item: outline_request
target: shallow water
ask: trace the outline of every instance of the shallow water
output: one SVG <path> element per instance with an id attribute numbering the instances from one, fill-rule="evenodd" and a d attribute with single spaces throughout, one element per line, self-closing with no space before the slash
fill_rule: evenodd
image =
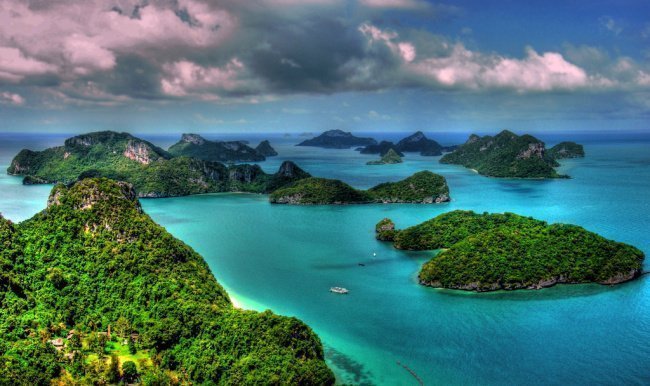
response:
<path id="1" fill-rule="evenodd" d="M 488 179 L 460 167 L 438 164 L 438 157 L 421 157 L 410 153 L 400 165 L 365 166 L 366 161 L 377 157 L 348 150 L 330 150 L 296 147 L 288 140 L 276 145 L 281 156 L 261 164 L 266 171 L 274 171 L 284 159 L 291 159 L 314 175 L 341 179 L 362 189 L 384 181 L 401 179 L 419 170 L 428 169 L 448 177 L 453 202 L 439 205 L 378 205 L 305 207 L 269 205 L 264 195 L 238 194 L 217 194 L 169 199 L 143 200 L 144 211 L 204 256 L 220 282 L 246 307 L 297 316 L 312 326 L 325 343 L 327 359 L 341 381 L 358 384 L 417 385 L 417 380 L 397 362 L 406 365 L 428 384 L 650 384 L 650 282 L 647 277 L 619 286 L 580 285 L 560 286 L 539 291 L 500 292 L 479 294 L 419 287 L 415 279 L 419 266 L 431 256 L 431 252 L 405 253 L 373 239 L 374 224 L 383 217 L 391 217 L 399 227 L 409 226 L 453 209 L 498 212 L 509 211 L 550 221 L 576 223 L 607 237 L 632 244 L 650 254 L 650 142 L 590 142 L 586 144 L 587 159 L 564 161 L 561 171 L 572 176 L 569 180 L 535 181 Z M 0 212 L 12 219 L 21 221 L 44 207 L 49 187 L 22 187 L 18 178 L 0 175 Z M 8 145 L 0 148 L 0 163 L 3 169 L 11 157 Z M 327 290 L 334 285 L 349 288 L 349 295 L 334 295 Z"/>

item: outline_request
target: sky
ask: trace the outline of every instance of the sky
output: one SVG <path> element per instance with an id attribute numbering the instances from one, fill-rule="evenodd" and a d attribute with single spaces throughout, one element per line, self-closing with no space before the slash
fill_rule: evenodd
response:
<path id="1" fill-rule="evenodd" d="M 520 132 L 571 131 L 650 131 L 650 0 L 521 1 L 461 0 L 446 3 L 417 0 L 101 0 L 72 1 L 46 0 L 0 0 L 0 132 L 86 132 L 107 129 L 146 133 L 217 132 L 299 132 L 341 129 L 352 131 L 468 131 L 485 132 L 506 128 Z"/>

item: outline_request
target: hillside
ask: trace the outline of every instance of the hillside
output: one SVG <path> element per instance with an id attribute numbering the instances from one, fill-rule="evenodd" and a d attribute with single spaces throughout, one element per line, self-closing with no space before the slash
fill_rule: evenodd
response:
<path id="1" fill-rule="evenodd" d="M 502 289 L 537 289 L 561 283 L 585 283 L 616 284 L 637 278 L 641 272 L 644 255 L 640 250 L 629 245 L 609 240 L 578 226 L 565 224 L 552 224 L 510 213 L 502 214 L 478 214 L 467 211 L 452 211 L 405 230 L 395 230 L 393 222 L 385 218 L 376 227 L 377 239 L 393 242 L 396 248 L 410 250 L 443 250 L 424 265 L 419 274 L 420 283 L 427 286 L 478 291 L 488 291 Z"/>
<path id="2" fill-rule="evenodd" d="M 68 188 L 58 184 L 52 191 L 47 209 L 25 222 L 14 225 L 0 217 L 0 262 L 3 268 L 0 277 L 0 385 L 51 385 L 50 381 L 60 377 L 62 384 L 116 384 L 127 379 L 117 369 L 131 366 L 147 384 L 174 384 L 173 379 L 184 384 L 272 384 L 317 385 L 334 383 L 334 376 L 324 363 L 322 346 L 317 336 L 299 320 L 275 315 L 269 311 L 260 313 L 235 309 L 203 259 L 189 247 L 169 234 L 142 212 L 134 190 L 129 184 L 105 179 L 85 179 Z M 122 353 L 123 340 L 137 352 L 137 356 Z M 141 358 L 136 364 L 125 359 Z"/>
<path id="3" fill-rule="evenodd" d="M 509 131 L 505 130 L 495 136 L 488 136 L 480 137 L 472 134 L 466 143 L 457 147 L 452 153 L 446 154 L 440 159 L 440 163 L 457 164 L 476 170 L 479 174 L 491 177 L 527 178 L 551 178 L 566 177 L 560 175 L 555 171 L 554 167 L 558 166 L 557 162 L 546 154 L 545 143 L 532 136 L 528 135 L 519 136 Z"/>
<path id="4" fill-rule="evenodd" d="M 241 141 L 210 141 L 196 134 L 183 134 L 180 141 L 173 145 L 168 149 L 169 153 L 177 157 L 181 156 L 216 162 L 256 162 L 265 160 L 265 156 Z"/>
<path id="5" fill-rule="evenodd" d="M 407 152 L 416 152 L 423 156 L 438 156 L 445 152 L 453 151 L 456 147 L 454 146 L 443 146 L 434 140 L 428 138 L 420 131 L 419 131 L 402 139 L 395 144 L 389 141 L 381 141 L 379 144 L 369 145 L 363 148 L 359 149 L 363 154 L 379 154 L 383 156 L 390 149 L 392 149 L 402 157 Z"/>
<path id="6" fill-rule="evenodd" d="M 356 189 L 339 180 L 316 178 L 303 179 L 281 188 L 271 193 L 269 199 L 271 203 L 280 204 L 307 205 L 320 204 L 352 204 L 375 203 L 421 203 L 425 204 L 438 203 L 449 201 L 449 191 L 445 178 L 427 171 L 415 173 L 415 174 L 401 181 L 380 184 L 366 191 Z"/>
<path id="7" fill-rule="evenodd" d="M 257 165 L 240 164 L 227 166 L 221 163 L 184 157 L 175 157 L 147 142 L 125 133 L 100 132 L 78 136 L 66 140 L 64 146 L 51 148 L 38 152 L 23 150 L 14 158 L 8 170 L 8 174 L 25 175 L 24 184 L 47 183 L 71 183 L 80 178 L 93 177 L 105 177 L 132 183 L 140 197 L 165 197 L 218 192 L 237 191 L 259 193 L 267 193 L 285 184 L 309 175 L 289 161 L 284 162 L 277 174 L 267 174 Z"/>

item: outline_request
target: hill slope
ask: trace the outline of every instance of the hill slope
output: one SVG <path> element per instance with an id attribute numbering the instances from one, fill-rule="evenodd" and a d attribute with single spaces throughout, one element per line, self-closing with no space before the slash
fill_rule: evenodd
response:
<path id="1" fill-rule="evenodd" d="M 112 383 L 109 360 L 96 331 L 106 331 L 111 324 L 115 335 L 122 337 L 134 332 L 139 334 L 138 349 L 150 360 L 138 365 L 141 373 L 159 382 L 173 376 L 199 384 L 333 384 L 334 377 L 323 361 L 323 351 L 318 337 L 299 320 L 275 315 L 270 312 L 260 313 L 233 309 L 227 294 L 215 279 L 204 260 L 189 247 L 169 234 L 143 213 L 130 184 L 103 179 L 86 179 L 68 188 L 59 185 L 53 189 L 47 209 L 21 224 L 13 225 L 0 217 L 0 262 L 3 266 L 0 282 L 0 384 L 50 385 L 50 380 L 62 374 L 87 383 Z M 62 336 L 62 349 L 57 352 L 48 340 Z M 71 353 L 71 358 L 63 360 L 63 353 Z"/>

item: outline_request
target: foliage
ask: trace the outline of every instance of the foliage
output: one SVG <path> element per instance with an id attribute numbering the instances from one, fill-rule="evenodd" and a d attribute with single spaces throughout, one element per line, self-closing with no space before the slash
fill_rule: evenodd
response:
<path id="1" fill-rule="evenodd" d="M 97 132 L 70 138 L 66 141 L 64 146 L 51 148 L 38 152 L 23 150 L 15 157 L 8 169 L 9 174 L 25 175 L 24 184 L 51 183 L 69 183 L 86 178 L 104 177 L 132 183 L 140 197 L 165 197 L 218 192 L 238 191 L 257 193 L 267 193 L 279 187 L 309 175 L 292 163 L 293 169 L 301 172 L 294 175 L 283 173 L 284 163 L 277 174 L 265 174 L 258 165 L 233 165 L 227 166 L 221 163 L 186 157 L 175 157 L 147 142 L 125 133 Z"/>
<path id="2" fill-rule="evenodd" d="M 500 214 L 478 214 L 468 211 L 453 211 L 396 233 L 394 240 L 395 248 L 417 250 L 443 249 L 443 251 L 424 265 L 419 274 L 421 283 L 437 287 L 469 289 L 482 291 L 498 289 L 535 288 L 552 285 L 557 282 L 574 283 L 594 282 L 612 284 L 632 279 L 640 274 L 644 257 L 641 251 L 629 245 L 609 240 L 577 226 L 562 224 L 549 225 L 545 222 L 510 213 Z"/>
<path id="3" fill-rule="evenodd" d="M 518 136 L 509 131 L 505 130 L 495 136 L 488 136 L 480 137 L 473 134 L 466 143 L 458 147 L 454 152 L 446 154 L 440 159 L 440 163 L 458 164 L 471 168 L 483 175 L 493 177 L 532 178 L 555 178 L 562 177 L 553 168 L 559 164 L 546 155 L 544 143 L 532 136 L 528 135 Z"/>
<path id="4" fill-rule="evenodd" d="M 336 129 L 323 132 L 323 133 L 318 136 L 301 142 L 296 146 L 310 146 L 327 148 L 344 149 L 354 146 L 363 146 L 376 144 L 375 139 L 364 137 L 357 137 L 348 132 Z"/>
<path id="5" fill-rule="evenodd" d="M 251 383 L 263 374 L 277 373 L 277 382 L 283 384 L 333 384 L 334 377 L 323 361 L 323 351 L 319 339 L 306 325 L 295 319 L 234 309 L 222 287 L 218 284 L 204 260 L 189 247 L 173 237 L 143 213 L 132 189 L 128 184 L 104 179 L 85 179 L 70 187 L 58 186 L 53 189 L 48 208 L 31 219 L 17 225 L 0 218 L 0 244 L 6 284 L 0 287 L 0 384 L 27 384 L 46 385 L 65 369 L 68 375 L 88 383 L 108 381 L 111 361 L 103 353 L 115 354 L 113 341 L 106 343 L 106 351 L 99 340 L 109 325 L 121 325 L 121 335 L 126 327 L 140 334 L 138 355 L 147 353 L 155 367 L 162 370 L 148 369 L 148 379 L 165 379 L 168 371 L 180 373 L 181 369 L 194 369 L 188 381 L 200 380 L 209 384 Z M 79 361 L 62 360 L 47 339 L 58 336 L 63 337 L 66 351 L 72 349 L 76 333 L 84 336 L 82 357 L 88 353 L 81 372 Z M 215 371 L 211 359 L 219 357 L 220 371 Z M 68 342 L 65 336 L 72 327 L 76 332 Z M 99 355 L 92 355 L 93 348 L 103 347 Z"/>
<path id="6" fill-rule="evenodd" d="M 389 182 L 380 184 L 368 190 L 375 200 L 381 202 L 398 202 L 421 203 L 443 202 L 449 200 L 449 189 L 445 178 L 429 171 L 420 171 L 405 179 L 397 182 Z"/>
<path id="7" fill-rule="evenodd" d="M 445 179 L 441 176 L 428 171 L 421 171 L 401 181 L 380 184 L 366 191 L 358 190 L 339 180 L 316 178 L 303 179 L 272 192 L 270 196 L 270 203 L 299 204 L 354 204 L 380 202 L 387 203 L 429 203 L 447 201 L 449 192 Z"/>

